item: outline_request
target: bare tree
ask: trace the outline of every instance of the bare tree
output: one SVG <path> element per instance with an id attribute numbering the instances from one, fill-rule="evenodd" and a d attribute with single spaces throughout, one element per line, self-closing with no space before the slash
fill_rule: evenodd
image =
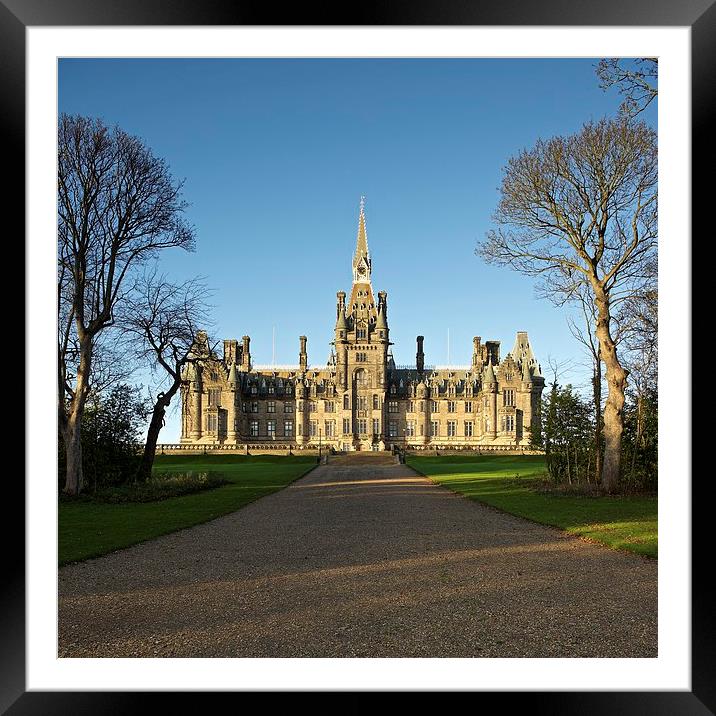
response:
<path id="1" fill-rule="evenodd" d="M 131 287 L 132 269 L 164 248 L 175 246 L 191 250 L 195 242 L 194 230 L 181 217 L 187 205 L 181 198 L 182 184 L 174 181 L 164 160 L 155 157 L 142 141 L 117 127 L 109 128 L 100 120 L 77 116 L 61 115 L 58 132 L 58 407 L 59 425 L 66 451 L 66 494 L 79 494 L 83 485 L 80 428 L 83 411 L 91 388 L 92 374 L 97 359 L 98 337 L 115 322 L 115 312 Z"/>
<path id="2" fill-rule="evenodd" d="M 596 73 L 602 89 L 606 90 L 614 86 L 625 97 L 619 111 L 626 116 L 634 117 L 648 107 L 658 94 L 657 84 L 658 76 L 658 58 L 637 58 L 633 59 L 613 58 L 604 58 L 597 64 Z"/>
<path id="3" fill-rule="evenodd" d="M 614 491 L 619 483 L 624 402 L 627 371 L 618 358 L 612 323 L 614 306 L 643 290 L 657 246 L 657 134 L 645 124 L 624 118 L 587 123 L 578 134 L 538 141 L 535 147 L 510 159 L 504 171 L 500 201 L 494 217 L 496 226 L 476 250 L 484 259 L 541 279 L 540 290 L 558 305 L 575 298 L 579 289 L 591 292 L 596 311 L 595 333 L 605 368 L 608 394 L 604 410 L 604 455 L 601 484 L 608 491 Z"/>
<path id="4" fill-rule="evenodd" d="M 154 271 L 146 273 L 138 283 L 136 290 L 128 302 L 122 324 L 127 335 L 135 337 L 137 357 L 148 362 L 152 368 L 161 374 L 160 383 L 162 390 L 153 397 L 153 406 L 142 459 L 136 478 L 142 482 L 150 477 L 160 431 L 164 424 L 165 414 L 173 398 L 186 380 L 186 367 L 195 363 L 208 351 L 208 338 L 201 328 L 209 325 L 208 289 L 200 279 L 195 279 L 179 284 L 174 284 Z"/>

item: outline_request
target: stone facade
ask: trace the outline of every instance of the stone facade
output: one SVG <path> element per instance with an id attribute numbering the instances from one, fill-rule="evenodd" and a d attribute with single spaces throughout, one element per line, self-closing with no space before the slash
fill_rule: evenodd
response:
<path id="1" fill-rule="evenodd" d="M 513 350 L 500 360 L 500 341 L 482 341 L 479 336 L 474 338 L 471 366 L 436 367 L 425 364 L 422 335 L 417 337 L 416 365 L 396 366 L 390 349 L 387 293 L 379 290 L 376 302 L 371 283 L 371 258 L 368 250 L 364 206 L 361 200 L 356 250 L 352 264 L 353 280 L 349 299 L 342 290 L 337 293 L 335 336 L 327 366 L 308 366 L 307 339 L 301 335 L 298 366 L 252 366 L 249 337 L 224 341 L 222 357 L 210 351 L 203 335 L 195 348 L 200 360 L 188 368 L 182 390 L 182 443 L 200 445 L 251 445 L 272 443 L 297 448 L 331 446 L 336 450 L 439 449 L 529 447 L 531 425 L 540 419 L 539 408 L 544 381 L 525 332 L 518 332 Z"/>

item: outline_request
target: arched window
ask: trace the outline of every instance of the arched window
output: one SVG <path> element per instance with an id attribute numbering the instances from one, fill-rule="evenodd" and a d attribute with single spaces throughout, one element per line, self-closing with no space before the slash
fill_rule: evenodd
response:
<path id="1" fill-rule="evenodd" d="M 365 369 L 360 369 L 355 372 L 354 376 L 356 385 L 357 386 L 362 387 L 367 385 L 367 375 Z"/>

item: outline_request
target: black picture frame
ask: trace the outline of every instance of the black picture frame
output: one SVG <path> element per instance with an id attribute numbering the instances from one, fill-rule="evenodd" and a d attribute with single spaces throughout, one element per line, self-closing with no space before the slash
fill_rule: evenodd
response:
<path id="1" fill-rule="evenodd" d="M 692 201 L 693 235 L 712 236 L 713 230 L 705 220 L 713 200 L 711 196 L 716 110 L 716 0 L 603 0 L 597 3 L 579 3 L 568 0 L 504 0 L 490 4 L 449 0 L 434 3 L 402 1 L 348 5 L 328 3 L 311 7 L 301 3 L 281 12 L 281 23 L 275 22 L 276 10 L 270 3 L 174 0 L 124 0 L 120 3 L 103 0 L 0 0 L 0 122 L 3 130 L 5 175 L 14 178 L 5 189 L 5 206 L 25 206 L 25 28 L 35 26 L 176 25 L 430 25 L 537 26 L 690 26 L 692 42 L 692 145 L 699 150 L 692 153 Z M 497 696 L 500 706 L 536 714 L 716 714 L 716 621 L 714 617 L 714 595 L 707 568 L 713 561 L 707 517 L 709 480 L 692 480 L 692 688 L 687 692 L 525 692 L 481 693 L 473 696 L 483 709 Z M 155 708 L 161 698 L 163 708 L 168 693 L 106 692 L 76 692 L 26 692 L 25 682 L 25 554 L 16 548 L 19 526 L 7 520 L 3 522 L 6 549 L 0 615 L 0 711 L 10 714 L 74 714 L 127 713 L 141 707 Z M 181 693 L 181 710 L 209 710 L 207 702 L 215 693 Z M 5 479 L 4 500 L 16 506 L 24 503 L 24 486 L 17 480 Z M 364 708 L 370 694 L 333 695 L 341 698 L 340 710 L 356 712 Z M 301 706 L 293 694 L 292 709 Z M 680 480 L 691 480 L 690 474 L 677 476 Z M 24 230 L 22 219 L 15 235 Z M 12 512 L 22 514 L 18 506 Z"/>

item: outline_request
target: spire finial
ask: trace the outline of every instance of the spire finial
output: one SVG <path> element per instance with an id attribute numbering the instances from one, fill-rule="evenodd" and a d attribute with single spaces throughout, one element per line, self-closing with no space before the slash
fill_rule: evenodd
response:
<path id="1" fill-rule="evenodd" d="M 363 213 L 364 213 L 365 201 L 365 195 L 361 195 L 360 200 L 360 212 Z"/>

